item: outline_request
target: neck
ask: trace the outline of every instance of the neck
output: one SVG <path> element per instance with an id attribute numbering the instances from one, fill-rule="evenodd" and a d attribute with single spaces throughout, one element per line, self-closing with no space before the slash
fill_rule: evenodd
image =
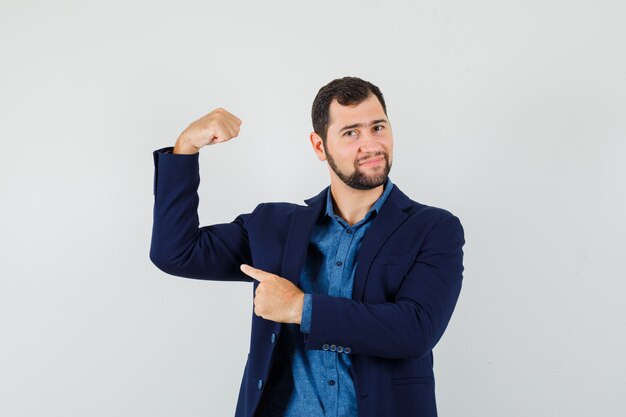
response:
<path id="1" fill-rule="evenodd" d="M 331 194 L 335 214 L 341 217 L 351 226 L 357 223 L 364 218 L 367 213 L 382 194 L 384 189 L 384 184 L 368 190 L 355 189 L 348 186 L 335 176 L 331 176 Z"/>

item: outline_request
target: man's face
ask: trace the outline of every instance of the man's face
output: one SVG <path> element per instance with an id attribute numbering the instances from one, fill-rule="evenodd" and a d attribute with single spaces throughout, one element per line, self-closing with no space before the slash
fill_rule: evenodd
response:
<path id="1" fill-rule="evenodd" d="M 393 138 L 390 124 L 378 99 L 375 95 L 371 94 L 368 98 L 357 105 L 345 106 L 340 105 L 335 98 L 329 108 L 330 122 L 327 133 L 327 139 L 324 148 L 329 165 L 335 174 L 348 186 L 357 189 L 366 190 L 374 188 L 385 183 L 391 168 L 393 155 Z"/>

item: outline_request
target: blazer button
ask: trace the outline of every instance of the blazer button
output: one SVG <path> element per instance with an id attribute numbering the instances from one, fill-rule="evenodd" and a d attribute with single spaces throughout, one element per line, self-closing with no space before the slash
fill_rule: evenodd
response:
<path id="1" fill-rule="evenodd" d="M 332 344 L 330 346 L 330 350 L 333 351 L 337 350 L 336 349 L 336 345 Z"/>
<path id="2" fill-rule="evenodd" d="M 344 347 L 342 346 L 337 346 L 337 353 L 338 351 L 340 353 L 344 351 Z"/>
<path id="3" fill-rule="evenodd" d="M 345 347 L 344 349 L 344 353 L 347 354 L 349 354 L 351 352 L 351 348 L 349 347 Z"/>
<path id="4" fill-rule="evenodd" d="M 276 334 L 274 333 L 272 333 L 271 338 L 271 343 L 275 343 L 276 339 Z"/>
<path id="5" fill-rule="evenodd" d="M 261 390 L 263 385 L 263 381 L 261 380 L 258 381 L 258 385 L 257 385 L 259 390 Z"/>
<path id="6" fill-rule="evenodd" d="M 329 346 L 328 344 L 324 344 L 322 347 L 323 350 L 329 350 Z"/>

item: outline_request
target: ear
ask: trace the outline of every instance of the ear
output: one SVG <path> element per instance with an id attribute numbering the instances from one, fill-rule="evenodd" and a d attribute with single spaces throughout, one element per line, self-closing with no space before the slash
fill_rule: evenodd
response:
<path id="1" fill-rule="evenodd" d="M 315 132 L 311 132 L 310 137 L 310 141 L 314 151 L 316 154 L 319 160 L 322 161 L 326 160 L 325 150 L 324 150 L 322 138 Z"/>

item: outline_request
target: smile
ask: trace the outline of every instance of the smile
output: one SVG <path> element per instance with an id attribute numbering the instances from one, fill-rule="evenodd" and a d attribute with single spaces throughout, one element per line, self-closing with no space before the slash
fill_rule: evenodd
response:
<path id="1" fill-rule="evenodd" d="M 377 164 L 383 160 L 384 158 L 382 157 L 377 158 L 371 159 L 361 163 L 361 165 L 363 165 L 368 166 Z"/>

